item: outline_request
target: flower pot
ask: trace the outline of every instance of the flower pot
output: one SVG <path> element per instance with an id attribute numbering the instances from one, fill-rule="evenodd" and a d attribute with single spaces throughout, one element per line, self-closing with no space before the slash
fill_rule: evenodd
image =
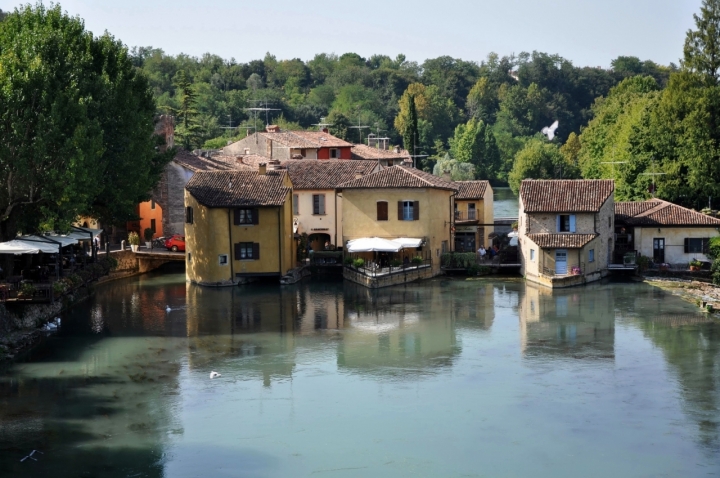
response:
<path id="1" fill-rule="evenodd" d="M 138 252 L 139 246 L 140 245 L 132 245 L 130 246 L 132 251 L 133 252 Z"/>
<path id="2" fill-rule="evenodd" d="M 701 270 L 701 266 L 688 266 L 690 267 L 690 271 L 699 271 Z"/>
<path id="3" fill-rule="evenodd" d="M 145 244 L 147 249 L 151 249 L 152 247 L 152 242 L 150 241 L 146 241 Z"/>

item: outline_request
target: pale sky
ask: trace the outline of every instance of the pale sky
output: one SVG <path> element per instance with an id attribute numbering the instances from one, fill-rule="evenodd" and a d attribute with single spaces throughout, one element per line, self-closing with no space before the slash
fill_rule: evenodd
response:
<path id="1" fill-rule="evenodd" d="M 62 0 L 63 9 L 84 19 L 88 29 L 98 34 L 106 30 L 129 46 L 154 46 L 172 54 L 185 53 L 196 56 L 209 52 L 241 62 L 263 58 L 268 50 L 279 59 L 299 58 L 309 61 L 317 52 L 336 53 L 355 52 L 366 58 L 376 53 L 391 56 L 404 53 L 410 61 L 421 61 L 443 55 L 480 62 L 492 50 L 502 55 L 534 50 L 559 54 L 579 66 L 609 66 L 611 60 L 621 55 L 634 56 L 664 64 L 679 62 L 686 31 L 694 26 L 692 15 L 698 12 L 702 0 L 414 0 L 315 1 L 293 0 L 244 1 L 240 0 Z M 3 2 L 2 10 L 10 10 L 21 3 Z"/>

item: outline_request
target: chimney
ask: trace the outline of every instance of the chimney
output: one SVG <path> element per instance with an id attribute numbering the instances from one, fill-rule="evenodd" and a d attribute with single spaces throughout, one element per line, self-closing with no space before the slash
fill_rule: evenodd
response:
<path id="1" fill-rule="evenodd" d="M 258 173 L 261 177 L 262 176 L 266 175 L 267 169 L 267 164 L 264 162 L 260 162 L 259 165 Z"/>
<path id="2" fill-rule="evenodd" d="M 323 127 L 321 131 L 326 134 L 329 134 L 329 129 L 327 127 Z"/>
<path id="3" fill-rule="evenodd" d="M 356 167 L 355 178 L 356 179 L 358 179 L 363 177 L 363 168 L 359 167 L 357 169 Z"/>
<path id="4" fill-rule="evenodd" d="M 442 177 L 444 180 L 449 182 L 452 181 L 451 176 L 451 172 L 448 170 L 444 170 L 442 174 Z"/>
<path id="5" fill-rule="evenodd" d="M 399 154 L 400 152 L 400 147 L 398 146 L 394 146 L 393 151 L 394 153 Z"/>
<path id="6" fill-rule="evenodd" d="M 251 154 L 250 153 L 250 152 L 249 148 L 245 148 L 244 150 L 244 154 L 247 155 Z"/>
<path id="7" fill-rule="evenodd" d="M 271 133 L 279 133 L 280 131 L 280 127 L 277 125 L 267 125 L 266 128 L 266 132 Z"/>
<path id="8" fill-rule="evenodd" d="M 273 170 L 281 169 L 280 166 L 280 161 L 276 159 L 272 159 L 267 162 L 267 163 L 270 169 Z"/>

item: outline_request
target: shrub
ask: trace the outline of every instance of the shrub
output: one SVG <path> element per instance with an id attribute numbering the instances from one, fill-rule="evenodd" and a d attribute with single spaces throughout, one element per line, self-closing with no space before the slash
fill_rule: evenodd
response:
<path id="1" fill-rule="evenodd" d="M 73 274 L 67 277 L 67 279 L 73 288 L 77 287 L 83 284 L 83 279 L 77 274 Z"/>
<path id="2" fill-rule="evenodd" d="M 396 259 L 392 259 L 390 263 L 391 267 L 399 267 L 402 265 L 402 261 Z"/>
<path id="3" fill-rule="evenodd" d="M 689 263 L 689 266 L 694 267 L 700 267 L 702 266 L 702 262 L 699 260 L 695 258 L 696 259 L 692 259 Z"/>
<path id="4" fill-rule="evenodd" d="M 352 265 L 353 263 L 353 258 L 349 256 L 345 256 L 343 262 L 346 265 Z"/>
<path id="5" fill-rule="evenodd" d="M 63 280 L 60 280 L 53 283 L 53 291 L 54 295 L 61 295 L 67 291 L 69 287 L 67 283 Z"/>
<path id="6" fill-rule="evenodd" d="M 473 264 L 466 268 L 466 271 L 467 275 L 472 276 L 477 276 L 479 272 L 480 268 L 477 264 Z"/>
<path id="7" fill-rule="evenodd" d="M 477 262 L 477 257 L 475 253 L 458 253 L 453 252 L 449 253 L 446 253 L 441 256 L 441 262 L 443 266 L 448 268 L 455 269 L 460 269 L 464 268 L 466 269 Z"/>
<path id="8" fill-rule="evenodd" d="M 713 283 L 720 286 L 720 259 L 717 259 L 713 261 L 711 269 Z"/>
<path id="9" fill-rule="evenodd" d="M 90 266 L 90 271 L 95 278 L 97 278 L 107 274 L 108 271 L 106 267 L 99 263 L 95 263 Z"/>
<path id="10" fill-rule="evenodd" d="M 710 239 L 708 249 L 707 256 L 712 260 L 720 259 L 720 237 L 714 237 Z"/>
<path id="11" fill-rule="evenodd" d="M 650 260 L 648 256 L 638 256 L 636 259 L 636 263 L 638 266 L 640 271 L 646 271 L 650 264 Z"/>
<path id="12" fill-rule="evenodd" d="M 33 284 L 29 283 L 23 283 L 21 287 L 19 292 L 24 296 L 31 297 L 35 294 L 36 290 L 35 286 Z"/>
<path id="13" fill-rule="evenodd" d="M 128 237 L 128 241 L 130 245 L 138 245 L 140 244 L 140 240 L 139 235 L 135 232 L 133 231 L 129 233 Z"/>
<path id="14" fill-rule="evenodd" d="M 363 267 L 365 264 L 365 263 L 364 259 L 360 258 L 353 260 L 352 264 L 353 264 L 354 267 L 359 268 Z"/>
<path id="15" fill-rule="evenodd" d="M 111 256 L 110 256 L 108 257 L 107 257 L 102 260 L 110 270 L 114 270 L 118 268 L 118 263 L 117 259 Z"/>
<path id="16" fill-rule="evenodd" d="M 146 228 L 144 231 L 144 238 L 146 242 L 151 242 L 153 238 L 154 234 L 153 230 L 150 228 Z"/>
<path id="17" fill-rule="evenodd" d="M 411 262 L 414 264 L 418 265 L 423 263 L 423 260 L 421 256 L 416 256 L 412 258 Z"/>
<path id="18" fill-rule="evenodd" d="M 491 273 L 491 271 L 490 267 L 486 266 L 479 266 L 478 271 L 479 274 L 481 275 L 485 275 Z"/>
<path id="19" fill-rule="evenodd" d="M 84 283 L 92 279 L 92 274 L 90 271 L 86 270 L 81 270 L 77 272 L 77 277 L 78 275 L 82 283 Z"/>

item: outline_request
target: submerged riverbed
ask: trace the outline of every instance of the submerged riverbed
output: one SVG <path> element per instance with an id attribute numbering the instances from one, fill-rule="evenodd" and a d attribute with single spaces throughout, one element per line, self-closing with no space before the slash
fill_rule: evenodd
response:
<path id="1" fill-rule="evenodd" d="M 95 297 L 63 318 L 62 332 L 24 361 L 0 372 L 0 476 L 104 477 L 471 476 L 599 477 L 616 476 L 710 476 L 720 474 L 720 325 L 677 297 L 645 284 L 602 284 L 552 293 L 515 280 L 435 280 L 376 292 L 337 281 L 308 280 L 293 286 L 255 285 L 231 289 L 205 289 L 185 284 L 183 274 L 155 274 L 100 286 Z M 37 461 L 19 461 L 35 448 Z M 209 379 L 213 369 L 222 377 Z"/>

